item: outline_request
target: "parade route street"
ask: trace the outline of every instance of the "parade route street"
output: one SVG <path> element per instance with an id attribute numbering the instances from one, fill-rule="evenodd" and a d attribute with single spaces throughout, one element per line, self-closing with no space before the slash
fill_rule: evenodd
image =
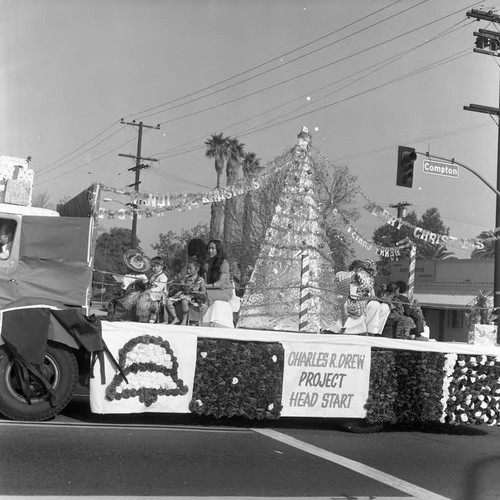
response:
<path id="1" fill-rule="evenodd" d="M 87 497 L 152 498 L 284 498 L 308 497 L 313 498 L 393 499 L 408 498 L 437 499 L 495 499 L 500 488 L 500 429 L 496 427 L 445 426 L 437 424 L 411 429 L 394 428 L 371 434 L 350 433 L 339 423 L 322 420 L 286 419 L 275 422 L 220 422 L 199 417 L 152 414 L 128 415 L 92 415 L 88 408 L 88 400 L 83 396 L 75 399 L 64 412 L 50 422 L 24 423 L 0 420 L 0 499 L 42 496 L 53 498 Z"/>

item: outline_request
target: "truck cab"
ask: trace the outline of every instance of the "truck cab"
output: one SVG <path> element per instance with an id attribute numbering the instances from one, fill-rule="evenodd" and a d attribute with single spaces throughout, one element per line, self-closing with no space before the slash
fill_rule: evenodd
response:
<path id="1" fill-rule="evenodd" d="M 69 306 L 79 306 L 88 311 L 91 281 L 91 239 L 92 222 L 91 218 L 75 217 L 61 217 L 57 211 L 40 208 L 0 203 L 0 232 L 8 232 L 9 243 L 2 246 L 0 254 L 0 308 L 11 302 L 24 297 L 35 297 L 57 301 Z"/>
<path id="2" fill-rule="evenodd" d="M 59 206 L 57 211 L 31 206 L 31 187 L 19 179 L 1 178 L 1 174 L 27 178 L 27 168 L 21 168 L 15 159 L 0 157 L 0 414 L 15 420 L 46 420 L 61 411 L 70 400 L 78 383 L 87 380 L 90 364 L 90 354 L 103 349 L 99 321 L 89 316 L 92 278 L 94 231 L 100 186 L 93 185 L 65 204 Z"/>

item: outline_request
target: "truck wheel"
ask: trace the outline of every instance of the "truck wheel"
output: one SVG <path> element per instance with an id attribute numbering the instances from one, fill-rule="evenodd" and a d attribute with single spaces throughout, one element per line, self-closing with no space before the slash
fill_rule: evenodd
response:
<path id="1" fill-rule="evenodd" d="M 4 347 L 0 347 L 0 412 L 8 418 L 15 420 L 30 421 L 41 421 L 49 419 L 59 413 L 70 401 L 75 391 L 78 380 L 78 365 L 75 355 L 71 351 L 48 344 L 46 350 L 44 363 L 39 367 L 41 372 L 49 382 L 54 393 L 51 404 L 50 395 L 42 383 L 31 375 L 28 383 L 30 404 L 28 404 L 22 390 L 12 356 Z"/>

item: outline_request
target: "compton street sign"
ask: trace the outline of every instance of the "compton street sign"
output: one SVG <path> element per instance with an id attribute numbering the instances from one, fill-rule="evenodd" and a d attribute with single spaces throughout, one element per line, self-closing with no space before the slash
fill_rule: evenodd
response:
<path id="1" fill-rule="evenodd" d="M 427 174 L 437 175 L 454 178 L 459 178 L 459 167 L 458 165 L 440 161 L 425 159 L 423 161 L 423 172 Z"/>

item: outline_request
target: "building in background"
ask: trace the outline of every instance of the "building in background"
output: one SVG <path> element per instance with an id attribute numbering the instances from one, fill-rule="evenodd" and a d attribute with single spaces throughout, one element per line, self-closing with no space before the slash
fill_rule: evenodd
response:
<path id="1" fill-rule="evenodd" d="M 416 267 L 414 297 L 420 304 L 423 310 L 426 321 L 430 329 L 430 338 L 440 341 L 468 342 L 468 329 L 466 313 L 470 311 L 480 290 L 493 302 L 494 274 L 494 259 L 459 259 L 427 260 L 417 259 Z M 392 263 L 390 281 L 400 280 L 408 282 L 408 263 L 403 261 L 396 261 Z"/>

